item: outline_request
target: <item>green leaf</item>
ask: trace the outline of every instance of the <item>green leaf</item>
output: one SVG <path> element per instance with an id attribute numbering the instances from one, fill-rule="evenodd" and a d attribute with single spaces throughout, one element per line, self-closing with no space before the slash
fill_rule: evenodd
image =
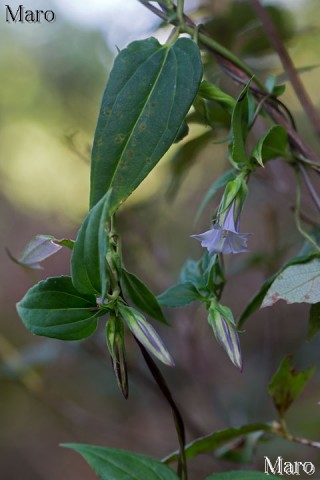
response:
<path id="1" fill-rule="evenodd" d="M 278 370 L 270 381 L 268 388 L 269 393 L 273 400 L 275 406 L 279 413 L 280 417 L 283 417 L 286 412 L 296 398 L 304 388 L 307 382 L 314 372 L 316 368 L 312 367 L 304 371 L 295 371 L 292 366 L 292 358 L 288 355 L 282 362 Z"/>
<path id="2" fill-rule="evenodd" d="M 221 90 L 219 87 L 209 81 L 203 80 L 201 83 L 199 90 L 198 95 L 205 99 L 215 101 L 221 105 L 222 107 L 226 108 L 228 112 L 232 112 L 235 106 L 236 102 L 234 98 Z"/>
<path id="3" fill-rule="evenodd" d="M 108 349 L 110 354 L 113 367 L 117 382 L 120 389 L 125 398 L 128 398 L 128 379 L 126 361 L 125 355 L 124 332 L 124 328 L 122 320 L 117 316 L 111 313 L 109 319 L 106 325 L 106 341 Z"/>
<path id="4" fill-rule="evenodd" d="M 270 159 L 286 155 L 287 139 L 287 133 L 285 128 L 279 125 L 277 125 L 270 128 L 259 140 L 257 144 L 253 150 L 251 156 L 263 167 L 265 162 Z"/>
<path id="5" fill-rule="evenodd" d="M 320 303 L 316 303 L 312 305 L 311 304 L 310 310 L 309 319 L 308 340 L 311 340 L 320 330 Z"/>
<path id="6" fill-rule="evenodd" d="M 248 161 L 248 159 L 245 147 L 245 141 L 248 131 L 248 115 L 249 111 L 248 92 L 250 81 L 244 88 L 241 92 L 238 98 L 232 113 L 231 126 L 231 137 L 232 139 L 230 147 L 230 153 L 233 164 L 237 167 L 237 164 L 246 164 Z"/>
<path id="7" fill-rule="evenodd" d="M 158 296 L 158 300 L 160 304 L 169 307 L 182 307 L 189 304 L 193 302 L 201 299 L 201 296 L 194 286 L 191 282 L 186 282 L 180 284 L 174 285 Z"/>
<path id="8" fill-rule="evenodd" d="M 241 356 L 240 343 L 236 326 L 234 320 L 232 312 L 230 308 L 220 305 L 214 298 L 210 305 L 208 317 L 208 321 L 212 328 L 217 341 L 222 347 L 225 350 L 231 361 L 237 368 L 242 369 L 242 360 Z"/>
<path id="9" fill-rule="evenodd" d="M 251 425 L 247 425 L 237 428 L 229 428 L 215 432 L 205 436 L 201 437 L 186 445 L 185 450 L 187 459 L 191 459 L 198 455 L 211 452 L 231 441 L 245 436 L 251 433 L 260 431 L 267 432 L 272 432 L 272 427 L 267 424 L 253 424 Z M 176 451 L 166 457 L 163 461 L 166 463 L 170 463 L 178 460 L 179 456 L 179 451 Z"/>
<path id="10" fill-rule="evenodd" d="M 97 317 L 102 313 L 96 311 L 96 299 L 94 295 L 85 295 L 78 292 L 74 287 L 70 277 L 66 276 L 49 278 L 37 284 L 30 289 L 24 297 L 17 305 L 17 311 L 24 324 L 28 330 L 37 335 L 55 338 L 63 340 L 77 340 L 88 337 L 96 330 L 97 324 Z"/>
<path id="11" fill-rule="evenodd" d="M 121 301 L 117 305 L 120 316 L 127 324 L 129 328 L 138 341 L 153 355 L 166 365 L 170 366 L 174 366 L 174 362 L 172 358 L 158 334 L 152 326 L 141 313 L 134 309 L 125 305 Z"/>
<path id="12" fill-rule="evenodd" d="M 224 186 L 230 181 L 235 179 L 237 177 L 236 176 L 233 169 L 231 169 L 226 172 L 220 177 L 217 180 L 211 187 L 206 194 L 200 206 L 195 219 L 195 223 L 198 221 L 205 208 L 208 204 L 213 198 L 218 190 Z"/>
<path id="13" fill-rule="evenodd" d="M 267 307 L 272 305 L 281 299 L 286 301 L 288 303 L 310 303 L 312 304 L 320 302 L 320 258 L 314 258 L 312 260 L 302 264 L 293 265 L 286 268 L 277 276 L 268 290 L 262 304 L 262 308 Z"/>
<path id="14" fill-rule="evenodd" d="M 111 206 L 116 209 L 123 202 L 151 171 L 175 140 L 198 90 L 202 74 L 202 65 L 198 47 L 191 39 L 181 38 L 172 44 L 162 45 L 154 38 L 133 42 L 116 57 L 103 98 L 94 141 L 91 166 L 91 182 L 90 203 L 91 209 L 103 196 L 112 187 Z"/>
<path id="15" fill-rule="evenodd" d="M 302 264 L 309 261 L 317 255 L 313 252 L 309 252 L 305 255 L 301 255 L 292 259 L 283 266 L 280 270 L 270 277 L 265 281 L 256 295 L 252 298 L 247 306 L 241 315 L 238 322 L 238 328 L 240 329 L 244 324 L 248 317 L 258 309 L 259 309 L 266 295 L 266 294 L 273 282 L 281 272 L 291 265 Z"/>
<path id="16" fill-rule="evenodd" d="M 281 480 L 281 477 L 274 475 L 270 476 L 270 475 L 262 472 L 250 470 L 237 470 L 235 471 L 230 471 L 226 472 L 216 473 L 206 478 L 206 480 L 263 480 L 272 479 Z"/>
<path id="17" fill-rule="evenodd" d="M 133 274 L 129 272 L 122 268 L 121 283 L 121 287 L 130 300 L 132 301 L 134 305 L 155 319 L 168 325 L 168 323 L 164 316 L 162 312 L 161 307 L 157 299 L 144 283 Z"/>
<path id="18" fill-rule="evenodd" d="M 73 449 L 81 455 L 87 462 L 101 480 L 178 480 L 178 476 L 168 467 L 160 462 L 149 457 L 122 450 L 96 446 L 76 444 L 63 444 L 64 447 Z"/>
<path id="19" fill-rule="evenodd" d="M 71 258 L 71 271 L 73 284 L 78 291 L 86 294 L 95 293 L 100 293 L 103 298 L 106 292 L 108 283 L 107 272 L 106 257 L 108 241 L 108 233 L 106 229 L 106 224 L 110 217 L 110 196 L 111 192 L 107 192 L 101 200 L 91 209 L 80 227 Z"/>
<path id="20" fill-rule="evenodd" d="M 33 269 L 40 269 L 44 268 L 39 263 L 59 251 L 62 247 L 62 245 L 56 244 L 59 242 L 53 236 L 45 235 L 37 235 L 29 242 L 18 259 L 12 256 L 9 250 L 7 248 L 7 252 L 9 256 L 14 262 L 26 267 Z"/>
<path id="21" fill-rule="evenodd" d="M 68 239 L 54 239 L 53 242 L 58 245 L 67 247 L 68 248 L 71 250 L 73 250 L 75 242 L 74 240 Z"/>

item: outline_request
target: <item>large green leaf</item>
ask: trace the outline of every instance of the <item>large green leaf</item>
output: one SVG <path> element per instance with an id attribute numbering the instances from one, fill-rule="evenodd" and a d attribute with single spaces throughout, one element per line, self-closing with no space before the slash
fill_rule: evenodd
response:
<path id="1" fill-rule="evenodd" d="M 71 271 L 73 284 L 78 291 L 86 294 L 97 293 L 105 295 L 108 281 L 106 259 L 108 236 L 106 225 L 111 213 L 110 208 L 110 196 L 111 192 L 109 190 L 103 197 L 89 212 L 81 226 L 74 246 L 71 261 Z"/>
<path id="2" fill-rule="evenodd" d="M 250 470 L 238 470 L 236 471 L 232 471 L 226 472 L 216 473 L 206 478 L 206 480 L 263 480 L 272 479 L 281 480 L 281 477 L 275 475 L 269 476 L 271 475 L 262 472 Z"/>
<path id="3" fill-rule="evenodd" d="M 281 299 L 286 301 L 288 303 L 310 303 L 312 304 L 320 302 L 320 258 L 314 258 L 312 260 L 302 264 L 291 265 L 283 270 L 276 278 L 268 290 L 262 304 L 262 307 L 267 307 L 272 305 Z"/>
<path id="4" fill-rule="evenodd" d="M 178 476 L 170 468 L 156 460 L 149 457 L 122 450 L 96 446 L 76 444 L 64 444 L 63 446 L 74 450 L 80 454 L 88 463 L 101 480 L 178 480 Z"/>
<path id="5" fill-rule="evenodd" d="M 202 74 L 202 65 L 198 47 L 192 40 L 185 38 L 178 39 L 174 44 L 162 45 L 153 37 L 145 40 L 133 42 L 117 56 L 105 90 L 94 140 L 91 167 L 91 183 L 90 204 L 91 208 L 101 199 L 108 189 L 113 188 L 112 206 L 116 208 L 125 200 L 155 166 L 174 141 L 198 90 Z"/>
<path id="6" fill-rule="evenodd" d="M 144 283 L 133 274 L 129 272 L 122 268 L 121 281 L 121 287 L 129 298 L 134 304 L 137 307 L 155 319 L 167 324 L 168 323 L 164 316 L 162 312 L 161 307 L 157 299 Z"/>
<path id="7" fill-rule="evenodd" d="M 233 440 L 247 435 L 254 432 L 264 431 L 265 432 L 272 432 L 272 427 L 267 424 L 254 424 L 250 425 L 246 425 L 238 428 L 230 428 L 218 431 L 205 436 L 201 437 L 186 445 L 185 449 L 187 460 L 201 454 L 211 452 L 225 444 Z M 179 456 L 179 451 L 176 451 L 166 457 L 163 461 L 166 463 L 170 463 L 178 460 Z"/>
<path id="8" fill-rule="evenodd" d="M 55 338 L 65 340 L 78 340 L 87 337 L 93 333 L 97 326 L 97 317 L 102 313 L 97 311 L 96 300 L 95 295 L 85 295 L 80 293 L 74 288 L 71 278 L 67 276 L 55 277 L 40 282 L 31 288 L 24 297 L 17 305 L 17 311 L 27 329 L 37 335 Z"/>
<path id="9" fill-rule="evenodd" d="M 282 362 L 279 368 L 271 380 L 268 387 L 269 392 L 280 415 L 283 416 L 295 399 L 301 392 L 304 388 L 307 382 L 314 372 L 314 366 L 304 371 L 297 371 L 292 368 L 292 358 L 288 355 Z"/>

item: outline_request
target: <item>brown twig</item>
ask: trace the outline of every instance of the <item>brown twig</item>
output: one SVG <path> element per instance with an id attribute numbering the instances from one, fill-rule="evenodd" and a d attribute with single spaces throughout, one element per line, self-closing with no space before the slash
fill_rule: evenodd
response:
<path id="1" fill-rule="evenodd" d="M 314 106 L 299 76 L 291 58 L 281 39 L 281 38 L 270 16 L 264 7 L 261 5 L 260 0 L 252 0 L 252 5 L 257 15 L 260 19 L 264 27 L 264 29 L 272 46 L 277 53 L 285 71 L 306 114 L 309 118 L 313 125 L 315 132 L 320 136 L 320 116 Z"/>

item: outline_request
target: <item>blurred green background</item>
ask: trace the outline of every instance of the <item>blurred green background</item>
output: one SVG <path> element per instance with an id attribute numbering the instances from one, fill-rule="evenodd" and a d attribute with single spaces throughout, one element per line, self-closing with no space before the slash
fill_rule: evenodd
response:
<path id="1" fill-rule="evenodd" d="M 64 2 L 46 0 L 46 7 L 54 10 L 58 18 L 54 24 L 6 24 L 2 4 L 0 16 L 0 245 L 1 268 L 0 387 L 0 478 L 4 480 L 68 480 L 96 478 L 83 461 L 70 451 L 58 447 L 62 442 L 80 442 L 128 449 L 161 458 L 178 446 L 169 409 L 158 392 L 131 338 L 127 339 L 130 394 L 126 402 L 118 391 L 104 343 L 103 328 L 86 341 L 66 343 L 30 336 L 16 314 L 15 305 L 34 282 L 44 277 L 69 273 L 69 251 L 62 251 L 45 262 L 45 271 L 32 275 L 11 262 L 5 252 L 5 246 L 16 256 L 35 234 L 51 234 L 58 238 L 74 238 L 88 205 L 90 151 L 101 98 L 117 47 L 124 48 L 130 41 L 152 35 L 159 22 L 135 0 L 123 1 Z M 245 371 L 239 374 L 216 343 L 206 320 L 205 312 L 196 306 L 167 312 L 174 328 L 158 328 L 176 361 L 176 369 L 161 368 L 185 417 L 188 440 L 225 427 L 272 420 L 277 415 L 267 394 L 267 382 L 285 355 L 292 352 L 296 367 L 320 366 L 318 336 L 307 344 L 308 306 L 278 303 L 275 307 L 258 312 L 249 320 L 241 337 Z M 129 269 L 143 278 L 157 294 L 176 281 L 186 257 L 199 258 L 202 249 L 189 236 L 207 229 L 217 200 L 209 206 L 196 227 L 193 220 L 206 190 L 227 167 L 225 144 L 216 143 L 227 135 L 222 112 L 215 111 L 216 127 L 210 141 L 202 142 L 194 157 L 187 145 L 182 154 L 178 151 L 188 140 L 174 146 L 121 210 L 119 221 L 125 260 Z M 227 260 L 227 274 L 230 279 L 222 300 L 238 315 L 264 279 L 298 251 L 303 242 L 295 230 L 292 208 L 294 204 L 294 177 L 288 166 L 275 160 L 250 181 L 250 195 L 244 209 L 242 231 L 254 233 L 250 241 L 251 253 Z M 250 7 L 250 2 L 230 0 L 206 2 L 186 1 L 186 5 L 216 39 L 242 57 L 264 79 L 271 73 L 282 75 L 282 69 Z M 320 106 L 319 87 L 320 21 L 318 0 L 300 2 L 288 0 L 271 4 L 274 17 L 297 67 L 315 66 L 304 72 L 302 78 L 316 106 Z M 320 441 L 318 371 L 287 416 L 293 433 Z M 275 460 L 278 454 L 289 460 L 312 461 L 320 470 L 320 454 L 315 450 L 278 440 L 259 445 L 254 465 L 262 470 L 264 454 Z M 283 99 L 293 112 L 302 135 L 319 153 L 319 144 L 289 85 Z M 191 480 L 200 480 L 205 474 L 236 466 L 208 455 L 190 462 Z M 213 61 L 204 55 L 207 76 L 235 95 L 239 88 L 220 73 Z M 318 219 L 308 196 L 302 210 L 309 218 Z M 208 131 L 208 127 L 190 124 L 190 139 Z M 155 33 L 162 42 L 168 37 L 169 31 L 162 28 Z M 43 2 L 30 0 L 26 8 L 43 8 Z M 260 135 L 266 126 L 259 122 Z"/>

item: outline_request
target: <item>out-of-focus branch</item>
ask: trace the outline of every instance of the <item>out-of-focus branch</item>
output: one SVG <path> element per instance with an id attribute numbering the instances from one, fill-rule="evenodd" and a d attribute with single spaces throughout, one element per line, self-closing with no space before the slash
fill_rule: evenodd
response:
<path id="1" fill-rule="evenodd" d="M 300 78 L 289 54 L 285 47 L 277 30 L 270 16 L 264 7 L 261 5 L 260 0 L 252 0 L 252 5 L 257 15 L 260 19 L 264 27 L 266 33 L 271 44 L 278 55 L 285 71 L 293 87 L 302 107 L 312 123 L 315 131 L 320 136 L 320 116 L 314 106 Z"/>

